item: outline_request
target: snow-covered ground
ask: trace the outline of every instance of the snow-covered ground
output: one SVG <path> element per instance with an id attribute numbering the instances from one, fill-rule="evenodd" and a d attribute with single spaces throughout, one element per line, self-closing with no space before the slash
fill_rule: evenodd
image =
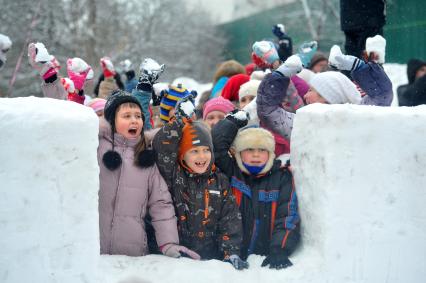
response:
<path id="1" fill-rule="evenodd" d="M 426 151 L 425 142 L 426 106 L 411 108 L 387 108 L 347 105 L 312 105 L 299 110 L 294 125 L 292 143 L 292 163 L 299 200 L 303 231 L 301 248 L 291 258 L 295 266 L 279 271 L 259 267 L 264 257 L 249 256 L 250 269 L 236 272 L 230 264 L 217 261 L 195 261 L 184 258 L 173 259 L 157 255 L 135 258 L 123 256 L 99 256 L 99 242 L 97 200 L 99 170 L 96 161 L 97 138 L 97 117 L 90 109 L 74 103 L 43 98 L 27 98 L 0 99 L 0 224 L 1 230 L 0 281 L 9 283 L 24 282 L 99 282 L 114 283 L 181 282 L 331 282 L 373 283 L 382 282 L 423 282 L 426 275 L 426 211 L 423 206 L 426 201 Z M 395 72 L 395 78 L 405 77 L 405 73 L 401 70 Z"/>

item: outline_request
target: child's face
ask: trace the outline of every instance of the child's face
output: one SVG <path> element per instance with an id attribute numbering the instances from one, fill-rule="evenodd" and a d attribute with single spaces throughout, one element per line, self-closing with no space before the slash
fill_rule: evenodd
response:
<path id="1" fill-rule="evenodd" d="M 263 149 L 253 149 L 249 148 L 249 149 L 244 150 L 240 153 L 242 161 L 246 164 L 250 165 L 251 166 L 255 166 L 259 167 L 265 165 L 269 158 L 269 153 L 267 150 Z"/>
<path id="2" fill-rule="evenodd" d="M 304 99 L 307 105 L 308 104 L 319 103 L 328 104 L 328 103 L 316 90 L 311 87 L 306 94 L 305 93 Z"/>
<path id="3" fill-rule="evenodd" d="M 202 173 L 206 172 L 210 164 L 211 158 L 211 152 L 209 147 L 207 146 L 195 146 L 186 152 L 184 156 L 184 160 L 187 166 L 193 171 L 198 174 L 202 174 Z"/>
<path id="4" fill-rule="evenodd" d="M 225 113 L 220 111 L 215 111 L 217 110 L 213 111 L 212 111 L 206 115 L 205 121 L 209 126 L 211 128 L 221 120 L 225 118 Z"/>
<path id="5" fill-rule="evenodd" d="M 252 95 L 248 95 L 241 98 L 241 99 L 239 103 L 240 109 L 241 109 L 252 101 L 252 100 L 256 97 Z"/>
<path id="6" fill-rule="evenodd" d="M 134 139 L 139 137 L 143 128 L 143 123 L 141 109 L 137 106 L 133 104 L 122 104 L 119 108 L 116 114 L 115 119 L 115 127 L 117 132 L 123 136 L 128 139 Z"/>

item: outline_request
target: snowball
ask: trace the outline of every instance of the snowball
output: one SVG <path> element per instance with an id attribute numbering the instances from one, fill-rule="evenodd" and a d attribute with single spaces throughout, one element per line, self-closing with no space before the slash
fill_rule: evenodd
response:
<path id="1" fill-rule="evenodd" d="M 35 57 L 35 61 L 38 62 L 48 62 L 52 60 L 53 58 L 54 57 L 50 55 L 47 50 L 43 43 L 39 42 L 38 41 L 35 45 L 36 49 L 37 49 L 37 53 Z"/>
<path id="2" fill-rule="evenodd" d="M 329 59 L 329 64 L 332 66 L 337 66 L 340 64 L 335 60 L 336 56 L 343 55 L 339 46 L 334 44 L 330 50 Z"/>

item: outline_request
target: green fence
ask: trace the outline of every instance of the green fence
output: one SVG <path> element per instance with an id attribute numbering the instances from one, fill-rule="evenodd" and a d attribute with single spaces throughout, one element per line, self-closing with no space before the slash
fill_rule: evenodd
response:
<path id="1" fill-rule="evenodd" d="M 292 37 L 294 52 L 302 42 L 312 40 L 301 2 L 296 1 L 289 4 L 280 6 L 227 24 L 220 25 L 219 29 L 223 31 L 228 38 L 228 44 L 224 54 L 227 59 L 233 58 L 244 64 L 250 62 L 251 46 L 256 41 L 264 39 L 276 39 L 271 31 L 273 25 L 277 23 L 285 23 L 288 34 Z M 426 59 L 426 2 L 422 0 L 387 0 L 387 23 L 384 28 L 384 35 L 387 40 L 386 62 L 405 63 L 411 58 L 417 58 Z M 340 28 L 340 21 L 327 11 L 327 19 L 321 31 L 320 44 L 319 49 L 327 53 L 333 44 L 344 46 L 344 35 Z M 319 0 L 307 0 L 313 12 L 312 16 L 314 24 L 318 22 L 318 16 L 314 7 L 321 7 L 323 2 Z M 333 4 L 338 8 L 338 0 L 332 0 Z"/>
<path id="2" fill-rule="evenodd" d="M 384 35 L 387 40 L 386 57 L 387 62 L 405 63 L 411 58 L 418 58 L 426 60 L 426 2 L 423 0 L 388 0 L 387 13 L 387 23 L 384 29 Z"/>

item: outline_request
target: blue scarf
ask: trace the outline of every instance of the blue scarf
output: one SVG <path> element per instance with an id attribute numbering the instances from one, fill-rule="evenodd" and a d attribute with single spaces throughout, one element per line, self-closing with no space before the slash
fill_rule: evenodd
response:
<path id="1" fill-rule="evenodd" d="M 266 164 L 266 163 L 261 166 L 251 166 L 243 162 L 243 164 L 248 171 L 253 175 L 256 175 L 260 173 L 264 168 Z"/>

